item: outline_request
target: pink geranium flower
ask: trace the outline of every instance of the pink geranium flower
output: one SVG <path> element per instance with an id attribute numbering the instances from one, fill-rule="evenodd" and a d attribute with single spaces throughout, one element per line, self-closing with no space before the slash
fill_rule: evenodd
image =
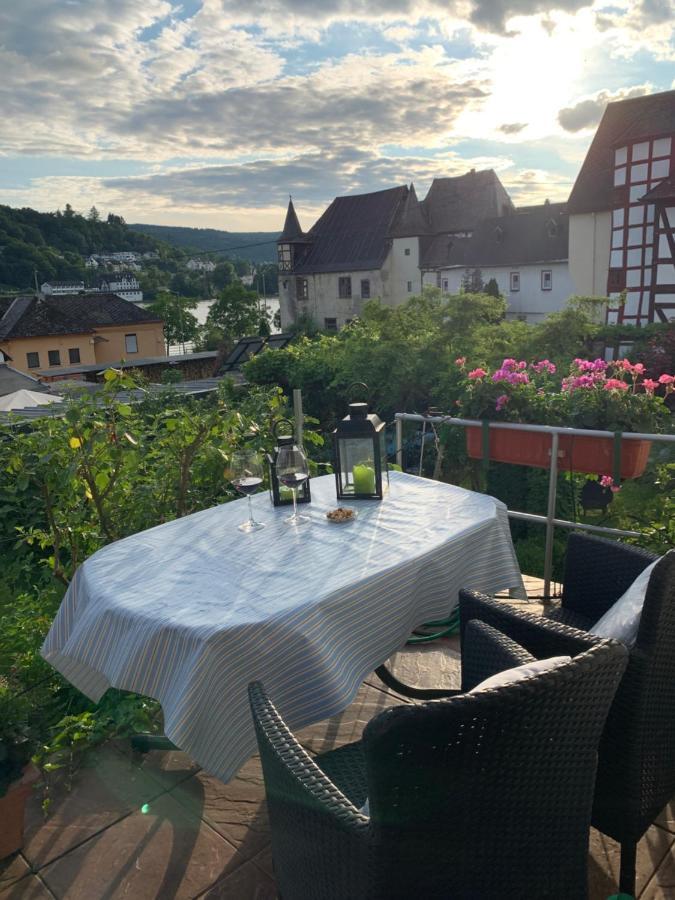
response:
<path id="1" fill-rule="evenodd" d="M 495 406 L 495 410 L 500 411 L 509 401 L 509 397 L 505 394 L 498 396 Z"/>
<path id="2" fill-rule="evenodd" d="M 617 390 L 624 391 L 628 390 L 628 384 L 622 380 L 616 379 L 608 379 L 604 384 L 604 390 Z"/>
<path id="3" fill-rule="evenodd" d="M 675 376 L 668 374 L 663 373 L 659 376 L 658 380 L 659 384 L 665 385 L 669 385 L 675 383 Z"/>
<path id="4" fill-rule="evenodd" d="M 485 377 L 488 374 L 487 371 L 479 367 L 469 372 L 467 377 L 472 380 L 476 380 L 476 379 Z"/>
<path id="5" fill-rule="evenodd" d="M 603 488 L 610 488 L 613 493 L 617 493 L 622 488 L 614 484 L 613 477 L 609 475 L 603 475 L 600 480 L 600 483 Z"/>
<path id="6" fill-rule="evenodd" d="M 457 357 L 459 358 L 455 359 L 455 364 L 460 367 L 464 365 L 466 361 L 466 357 Z"/>
<path id="7" fill-rule="evenodd" d="M 642 385 L 647 393 L 654 394 L 655 389 L 659 387 L 659 382 L 651 379 L 643 379 Z"/>

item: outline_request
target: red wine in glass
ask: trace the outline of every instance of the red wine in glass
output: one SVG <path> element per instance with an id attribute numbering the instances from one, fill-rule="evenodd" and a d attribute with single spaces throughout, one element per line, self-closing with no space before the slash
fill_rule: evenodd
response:
<path id="1" fill-rule="evenodd" d="M 289 525 L 300 526 L 308 523 L 312 520 L 307 516 L 299 515 L 297 511 L 297 492 L 309 478 L 309 472 L 307 460 L 302 447 L 294 445 L 290 447 L 283 447 L 279 450 L 276 463 L 277 477 L 280 483 L 291 490 L 293 498 L 293 514 L 285 520 Z"/>
<path id="2" fill-rule="evenodd" d="M 262 458 L 259 453 L 251 449 L 244 449 L 234 453 L 232 461 L 232 484 L 240 493 L 248 497 L 249 520 L 238 526 L 239 530 L 247 533 L 259 530 L 265 527 L 263 523 L 258 522 L 254 519 L 251 500 L 251 496 L 263 484 L 263 467 Z"/>

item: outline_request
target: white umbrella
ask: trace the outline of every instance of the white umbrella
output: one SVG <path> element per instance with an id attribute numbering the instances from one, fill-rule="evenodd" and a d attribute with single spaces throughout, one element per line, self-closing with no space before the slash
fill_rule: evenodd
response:
<path id="1" fill-rule="evenodd" d="M 8 411 L 33 407 L 50 404 L 56 402 L 62 402 L 63 398 L 56 395 L 21 389 L 11 393 L 0 397 L 0 411 Z"/>

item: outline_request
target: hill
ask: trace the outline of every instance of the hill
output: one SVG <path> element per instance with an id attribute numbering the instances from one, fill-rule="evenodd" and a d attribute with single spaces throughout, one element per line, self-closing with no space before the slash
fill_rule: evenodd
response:
<path id="1" fill-rule="evenodd" d="M 28 208 L 16 209 L 0 204 L 0 288 L 10 290 L 30 290 L 34 288 L 36 274 L 38 285 L 46 280 L 82 279 L 85 273 L 84 258 L 90 254 L 120 251 L 134 251 L 140 253 L 153 251 L 163 255 L 176 252 L 155 238 L 130 229 L 121 217 L 109 214 L 106 219 L 100 219 L 94 209 L 87 218 L 73 211 L 68 204 L 63 212 L 44 213 Z"/>
<path id="2" fill-rule="evenodd" d="M 232 232 L 208 228 L 198 228 L 144 224 L 130 224 L 130 228 L 138 232 L 163 241 L 175 247 L 204 252 L 214 252 L 227 248 L 227 252 L 223 253 L 223 257 L 246 259 L 254 263 L 275 262 L 277 257 L 276 241 L 280 232 Z"/>

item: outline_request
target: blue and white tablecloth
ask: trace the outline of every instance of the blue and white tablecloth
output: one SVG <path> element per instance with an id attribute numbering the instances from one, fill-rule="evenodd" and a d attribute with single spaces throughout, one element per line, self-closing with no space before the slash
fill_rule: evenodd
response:
<path id="1" fill-rule="evenodd" d="M 266 493 L 253 497 L 255 515 L 267 528 L 244 534 L 235 527 L 247 518 L 246 500 L 236 501 L 167 523 L 104 547 L 87 560 L 76 573 L 42 649 L 43 657 L 89 697 L 97 701 L 110 686 L 150 696 L 162 702 L 166 735 L 209 772 L 227 782 L 255 750 L 255 738 L 247 698 L 247 684 L 259 678 L 290 727 L 298 728 L 339 712 L 350 703 L 364 677 L 403 645 L 415 625 L 450 614 L 462 587 L 489 592 L 510 588 L 524 592 L 511 540 L 505 506 L 494 498 L 395 471 L 384 501 L 354 501 L 359 517 L 349 524 L 329 523 L 324 514 L 337 505 L 333 476 L 312 479 L 312 504 L 300 507 L 313 521 L 297 529 L 284 523 L 289 508 L 273 508 Z"/>

